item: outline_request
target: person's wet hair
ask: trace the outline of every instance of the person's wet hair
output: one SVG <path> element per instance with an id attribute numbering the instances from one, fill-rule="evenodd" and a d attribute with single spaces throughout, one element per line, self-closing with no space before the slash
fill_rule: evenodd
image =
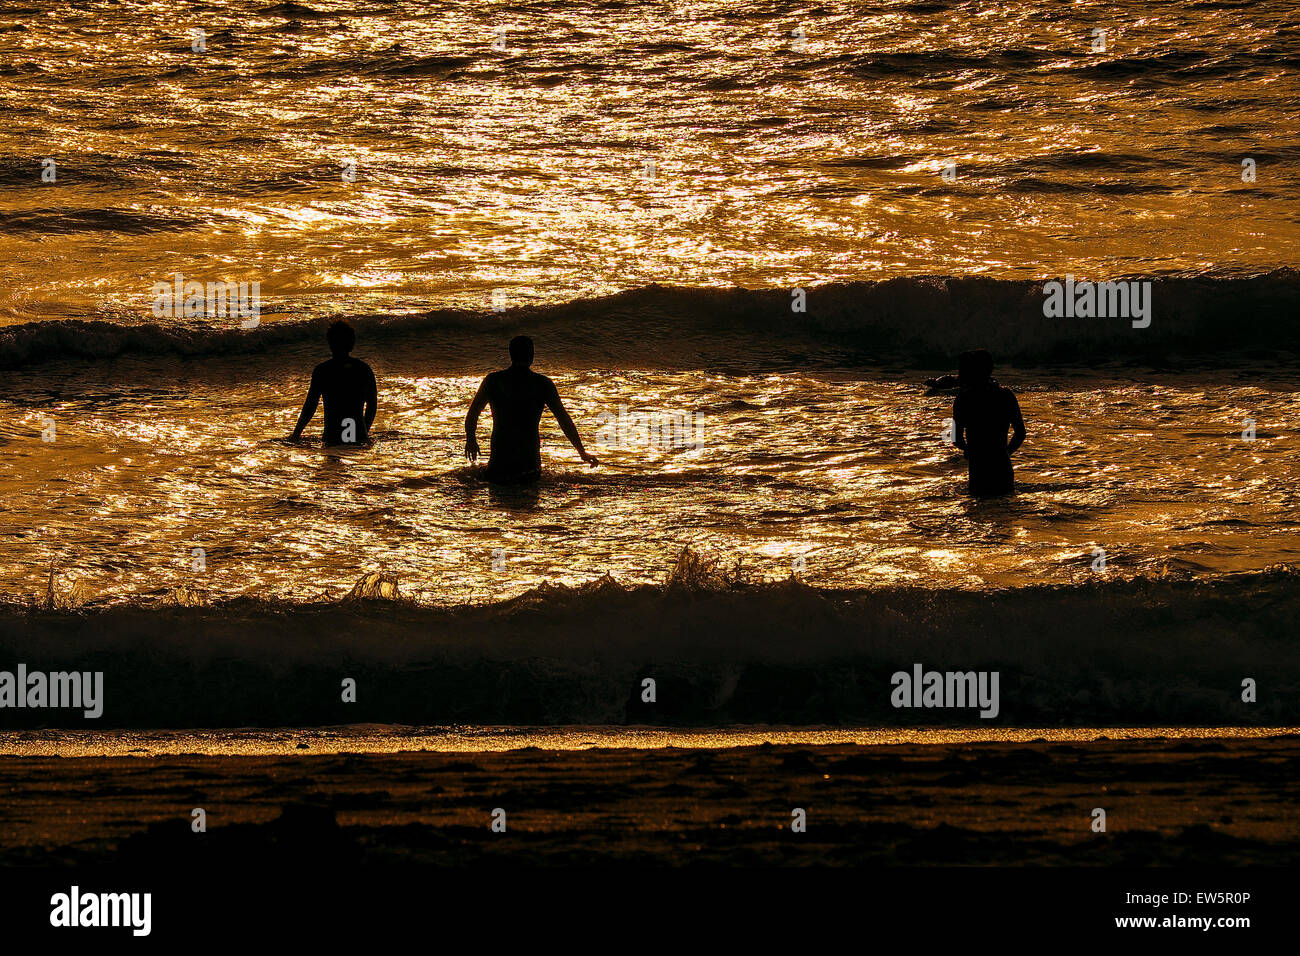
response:
<path id="1" fill-rule="evenodd" d="M 328 345 L 334 354 L 349 354 L 355 345 L 355 332 L 352 326 L 345 320 L 338 320 L 331 324 L 326 335 Z"/>
<path id="2" fill-rule="evenodd" d="M 531 366 L 534 358 L 534 346 L 532 340 L 527 336 L 522 335 L 514 337 L 509 344 L 509 352 L 512 362 L 518 365 Z"/>
<path id="3" fill-rule="evenodd" d="M 982 348 L 962 353 L 959 358 L 958 367 L 958 374 L 959 382 L 963 385 L 971 385 L 980 384 L 988 381 L 992 375 L 994 364 L 990 353 Z"/>

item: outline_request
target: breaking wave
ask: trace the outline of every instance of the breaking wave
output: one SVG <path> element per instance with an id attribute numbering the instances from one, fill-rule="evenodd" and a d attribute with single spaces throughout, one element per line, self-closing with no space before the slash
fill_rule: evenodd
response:
<path id="1" fill-rule="evenodd" d="M 338 603 L 293 604 L 243 599 L 206 606 L 119 605 L 75 612 L 0 605 L 0 669 L 104 671 L 104 717 L 91 721 L 69 711 L 0 708 L 0 727 L 178 727 L 303 726 L 366 722 L 411 724 L 615 724 L 718 725 L 741 723 L 875 725 L 980 724 L 973 711 L 896 709 L 890 706 L 891 674 L 920 662 L 926 669 L 1000 672 L 1001 725 L 1292 725 L 1300 722 L 1300 569 L 1290 566 L 1206 580 L 1149 579 L 988 592 L 920 588 L 840 590 L 812 588 L 796 580 L 753 585 L 688 562 L 661 586 L 626 587 L 608 577 L 581 587 L 546 586 L 502 603 L 438 608 L 408 602 L 378 579 Z M 1244 678 L 1259 682 L 1258 703 L 1241 701 Z M 357 681 L 356 702 L 342 703 L 340 688 L 345 677 Z M 641 699 L 646 677 L 656 680 L 656 702 Z"/>
<path id="2" fill-rule="evenodd" d="M 605 297 L 521 308 L 502 316 L 459 309 L 352 317 L 364 341 L 410 344 L 454 364 L 462 347 L 521 329 L 547 336 L 548 353 L 648 366 L 679 367 L 734 363 L 854 365 L 888 361 L 938 368 L 963 349 L 985 347 L 1007 362 L 1057 364 L 1219 362 L 1232 359 L 1290 361 L 1300 349 L 1300 274 L 1290 268 L 1260 276 L 1120 277 L 1126 281 L 1151 281 L 1151 326 L 1137 329 L 1126 318 L 1050 318 L 1043 315 L 1043 282 L 977 278 L 911 277 L 808 287 L 805 312 L 792 311 L 793 289 L 708 289 L 653 285 Z M 97 320 L 42 321 L 0 328 L 0 369 L 64 360 L 109 360 L 126 356 L 165 357 L 192 360 L 283 351 L 318 343 L 328 319 L 296 322 L 271 315 L 257 328 L 164 325 Z"/>

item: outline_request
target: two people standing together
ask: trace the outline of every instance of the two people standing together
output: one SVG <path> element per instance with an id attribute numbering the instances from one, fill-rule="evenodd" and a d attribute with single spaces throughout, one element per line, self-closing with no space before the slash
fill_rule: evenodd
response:
<path id="1" fill-rule="evenodd" d="M 466 438 L 465 454 L 472 463 L 481 455 L 476 435 L 478 420 L 485 407 L 491 408 L 493 422 L 486 480 L 501 484 L 522 484 L 540 478 L 540 421 L 543 410 L 549 408 L 583 461 L 595 466 L 599 459 L 586 451 L 576 426 L 564 406 L 553 381 L 531 369 L 535 350 L 531 338 L 518 335 L 509 343 L 511 366 L 485 376 L 470 406 L 465 422 Z M 298 442 L 322 400 L 324 404 L 324 445 L 362 444 L 367 441 L 377 409 L 377 386 L 371 367 L 350 355 L 355 343 L 355 332 L 349 324 L 339 320 L 331 325 L 326 336 L 333 357 L 316 367 L 300 416 L 288 441 Z"/>

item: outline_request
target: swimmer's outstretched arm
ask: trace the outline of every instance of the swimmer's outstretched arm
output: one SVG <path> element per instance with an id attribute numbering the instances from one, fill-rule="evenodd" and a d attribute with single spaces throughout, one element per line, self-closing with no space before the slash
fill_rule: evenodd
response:
<path id="1" fill-rule="evenodd" d="M 479 456 L 480 452 L 476 437 L 477 424 L 482 411 L 488 403 L 487 388 L 487 381 L 485 377 L 470 405 L 465 422 L 465 431 L 466 435 L 465 454 L 469 462 L 475 462 Z"/>
<path id="2" fill-rule="evenodd" d="M 551 410 L 564 433 L 583 460 L 593 466 L 599 464 L 596 456 L 589 454 L 585 449 L 575 424 L 565 409 L 557 391 L 553 388 L 550 396 L 547 400 L 547 405 Z"/>
<path id="3" fill-rule="evenodd" d="M 368 386 L 368 390 L 363 411 L 366 427 L 367 435 L 371 431 L 377 410 L 377 386 L 373 371 L 370 372 Z"/>
<path id="4" fill-rule="evenodd" d="M 314 416 L 321 397 L 321 390 L 314 372 L 311 384 L 295 428 L 289 437 L 289 441 L 298 441 L 303 431 Z"/>

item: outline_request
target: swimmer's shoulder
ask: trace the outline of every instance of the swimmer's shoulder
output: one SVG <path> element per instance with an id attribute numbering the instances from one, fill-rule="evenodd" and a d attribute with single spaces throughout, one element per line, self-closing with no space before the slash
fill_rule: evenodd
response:
<path id="1" fill-rule="evenodd" d="M 549 377 L 543 374 L 535 372 L 530 373 L 533 375 L 532 381 L 535 391 L 544 401 L 558 395 L 557 387 Z"/>

